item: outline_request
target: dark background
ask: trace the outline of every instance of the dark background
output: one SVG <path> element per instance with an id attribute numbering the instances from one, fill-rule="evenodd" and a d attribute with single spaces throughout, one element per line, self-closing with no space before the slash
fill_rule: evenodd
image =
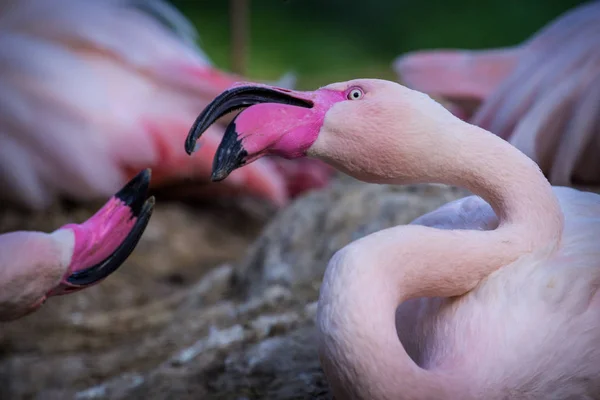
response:
<path id="1" fill-rule="evenodd" d="M 298 88 L 308 89 L 341 80 L 370 77 L 396 79 L 390 65 L 396 56 L 411 50 L 448 47 L 477 49 L 513 45 L 519 43 L 566 10 L 586 2 L 571 0 L 522 1 L 516 0 L 493 1 L 471 0 L 456 1 L 426 0 L 419 1 L 397 0 L 362 1 L 358 0 L 250 0 L 249 41 L 246 75 L 252 79 L 275 80 L 288 70 L 298 74 Z M 173 0 L 174 4 L 196 25 L 200 35 L 200 45 L 217 65 L 227 71 L 230 67 L 230 47 L 229 0 L 207 0 L 195 1 Z"/>

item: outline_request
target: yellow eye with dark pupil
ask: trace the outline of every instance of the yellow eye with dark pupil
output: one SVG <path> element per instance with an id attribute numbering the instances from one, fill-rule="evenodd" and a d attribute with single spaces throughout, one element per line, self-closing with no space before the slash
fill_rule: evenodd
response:
<path id="1" fill-rule="evenodd" d="M 348 99 L 353 100 L 357 100 L 361 98 L 363 94 L 363 92 L 359 89 L 354 89 L 348 93 Z"/>

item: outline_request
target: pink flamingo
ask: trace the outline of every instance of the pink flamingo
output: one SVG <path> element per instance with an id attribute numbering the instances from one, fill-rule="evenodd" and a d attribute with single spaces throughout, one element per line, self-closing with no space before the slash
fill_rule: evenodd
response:
<path id="1" fill-rule="evenodd" d="M 448 99 L 457 114 L 509 141 L 540 165 L 550 182 L 557 185 L 600 185 L 600 158 L 597 154 L 600 147 L 600 39 L 600 1 L 594 1 L 580 6 L 560 16 L 523 43 L 513 47 L 478 51 L 457 50 L 419 51 L 403 55 L 394 62 L 394 67 L 404 84 L 414 89 Z M 464 105 L 482 103 L 474 114 Z"/>
<path id="2" fill-rule="evenodd" d="M 125 261 L 136 246 L 144 231 L 151 216 L 154 204 L 154 197 L 145 200 L 150 180 L 150 170 L 143 170 L 119 191 L 93 216 L 82 224 L 68 224 L 51 233 L 24 231 L 11 232 L 0 235 L 0 320 L 5 321 L 20 318 L 36 310 L 51 296 L 63 295 L 83 289 L 100 282 L 117 269 Z"/>
<path id="3" fill-rule="evenodd" d="M 261 85 L 238 85 L 222 93 L 201 113 L 185 144 L 189 153 L 201 132 L 229 109 L 249 105 L 229 125 L 214 162 L 213 179 L 224 179 L 230 171 L 270 153 L 289 158 L 313 156 L 360 180 L 373 183 L 399 184 L 432 182 L 463 186 L 477 195 L 452 202 L 404 226 L 393 227 L 361 238 L 337 252 L 327 266 L 318 301 L 317 325 L 321 363 L 335 396 L 342 399 L 595 399 L 600 392 L 600 247 L 596 241 L 600 233 L 600 195 L 564 187 L 552 187 L 535 163 L 512 145 L 483 129 L 460 120 L 428 96 L 392 82 L 366 79 L 332 84 L 313 92 L 299 92 Z"/>
<path id="4" fill-rule="evenodd" d="M 133 0 L 18 0 L 3 3 L 0 17 L 0 139 L 0 198 L 31 208 L 44 209 L 58 197 L 67 197 L 77 201 L 107 198 L 142 168 L 150 167 L 153 171 L 152 186 L 182 183 L 196 188 L 195 193 L 211 196 L 244 194 L 268 200 L 276 204 L 285 204 L 290 198 L 308 189 L 321 187 L 327 183 L 331 170 L 322 163 L 279 160 L 266 160 L 238 173 L 226 184 L 210 184 L 210 163 L 225 127 L 213 126 L 207 133 L 199 156 L 192 160 L 183 151 L 181 144 L 199 109 L 239 78 L 215 69 L 200 48 L 194 45 L 195 32 L 187 20 L 167 3 L 160 0 L 141 1 Z"/>

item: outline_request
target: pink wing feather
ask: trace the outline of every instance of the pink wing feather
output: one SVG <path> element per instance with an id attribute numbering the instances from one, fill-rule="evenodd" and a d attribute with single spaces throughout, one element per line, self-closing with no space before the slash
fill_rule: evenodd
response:
<path id="1" fill-rule="evenodd" d="M 453 50 L 416 52 L 404 55 L 395 62 L 395 69 L 408 86 L 435 95 L 440 95 L 455 103 L 450 106 L 461 117 L 469 115 L 460 105 L 461 99 L 474 98 L 483 102 L 470 121 L 508 140 L 537 162 L 554 185 L 586 184 L 596 185 L 600 183 L 600 163 L 598 159 L 600 127 L 600 102 L 595 94 L 600 92 L 600 2 L 594 1 L 575 8 L 556 19 L 519 46 L 507 49 L 494 49 L 481 51 Z"/>
<path id="2" fill-rule="evenodd" d="M 224 130 L 223 126 L 215 125 L 206 139 L 204 156 L 187 157 L 183 146 L 189 127 L 205 105 L 238 78 L 214 69 L 204 53 L 194 43 L 196 33 L 187 20 L 168 4 L 158 0 L 143 2 L 145 6 L 175 28 L 169 29 L 153 16 L 138 7 L 141 3 L 134 0 L 24 0 L 9 3 L 0 17 L 0 107 L 0 182 L 4 186 L 0 197 L 34 208 L 45 208 L 58 196 L 67 196 L 77 200 L 99 199 L 109 196 L 142 168 L 152 167 L 154 176 L 153 184 L 189 178 L 208 184 L 213 151 Z M 295 175 L 285 175 L 275 162 L 264 159 L 237 173 L 237 178 L 222 184 L 212 184 L 213 195 L 230 185 L 240 186 L 239 191 L 283 204 L 289 199 L 288 185 Z M 302 190 L 323 186 L 321 174 L 316 174 L 314 179 L 308 179 Z M 315 161 L 318 171 L 329 173 L 330 169 Z"/>

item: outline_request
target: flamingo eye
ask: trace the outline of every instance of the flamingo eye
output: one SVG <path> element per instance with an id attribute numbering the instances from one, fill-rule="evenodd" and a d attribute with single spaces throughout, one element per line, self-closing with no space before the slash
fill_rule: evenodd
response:
<path id="1" fill-rule="evenodd" d="M 347 96 L 348 100 L 358 100 L 363 97 L 364 94 L 362 90 L 358 88 L 354 88 L 349 92 Z"/>

